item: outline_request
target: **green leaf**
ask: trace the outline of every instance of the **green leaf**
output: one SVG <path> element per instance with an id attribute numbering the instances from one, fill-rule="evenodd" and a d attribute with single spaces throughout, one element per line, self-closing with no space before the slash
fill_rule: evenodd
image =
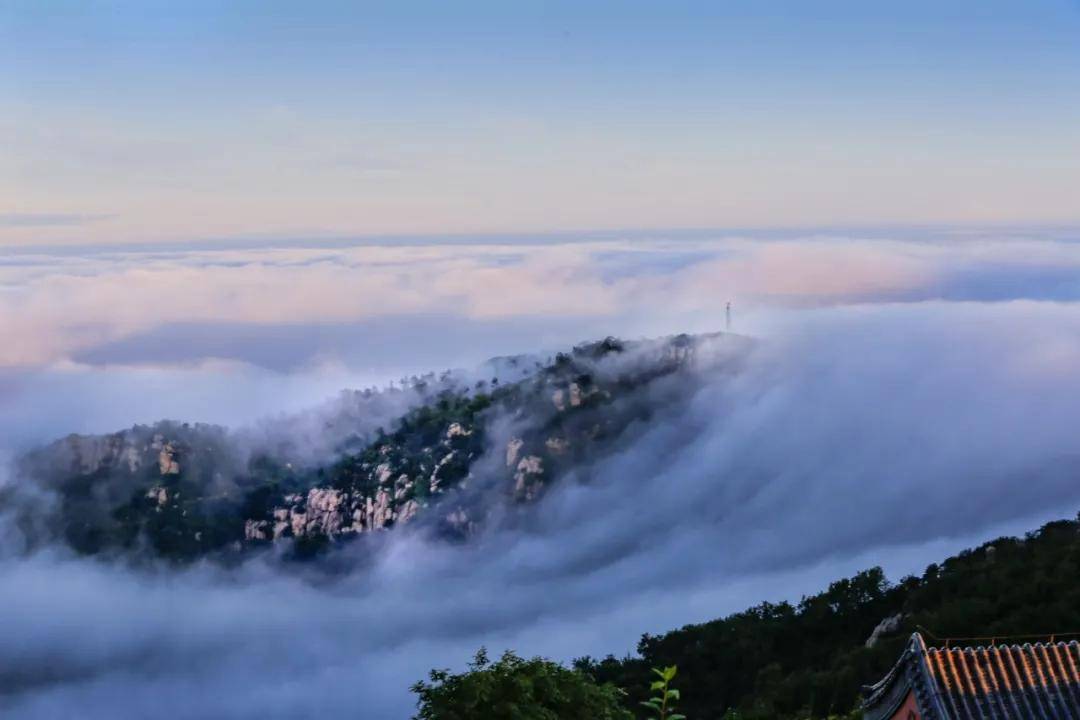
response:
<path id="1" fill-rule="evenodd" d="M 686 720 L 686 716 L 681 714 L 672 714 L 668 716 L 668 720 Z"/>
<path id="2" fill-rule="evenodd" d="M 676 700 L 680 699 L 680 693 L 678 689 L 667 689 L 667 697 L 676 699 Z"/>
<path id="3" fill-rule="evenodd" d="M 650 686 L 650 690 L 654 690 L 663 689 L 666 684 L 662 681 L 653 681 Z"/>
<path id="4" fill-rule="evenodd" d="M 665 679 L 670 681 L 676 676 L 677 670 L 677 666 L 669 666 L 664 669 L 662 675 Z"/>

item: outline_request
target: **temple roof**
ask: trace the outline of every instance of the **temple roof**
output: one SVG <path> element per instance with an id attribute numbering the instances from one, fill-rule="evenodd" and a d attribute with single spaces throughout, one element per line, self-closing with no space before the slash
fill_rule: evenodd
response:
<path id="1" fill-rule="evenodd" d="M 996 720 L 1000 718 L 1061 718 L 1080 719 L 1080 645 L 1076 641 L 1027 644 L 928 648 L 920 635 L 915 633 L 897 663 L 881 682 L 871 687 L 863 707 L 865 720 L 878 720 L 890 717 L 912 691 L 924 720 Z"/>

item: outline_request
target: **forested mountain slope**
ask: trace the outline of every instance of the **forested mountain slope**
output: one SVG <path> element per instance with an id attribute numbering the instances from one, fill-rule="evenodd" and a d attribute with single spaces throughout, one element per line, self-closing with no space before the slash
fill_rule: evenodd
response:
<path id="1" fill-rule="evenodd" d="M 682 702 L 679 709 L 690 718 L 720 718 L 727 712 L 746 719 L 827 717 L 856 711 L 862 686 L 880 680 L 897 659 L 911 632 L 920 627 L 931 644 L 938 638 L 963 638 L 1080 632 L 1080 521 L 1061 521 L 1048 524 L 1022 538 L 1002 537 L 928 567 L 921 577 L 907 577 L 892 585 L 878 567 L 832 583 L 827 590 L 794 603 L 762 604 L 724 618 L 641 639 L 636 658 L 580 659 L 576 664 L 602 682 L 610 682 L 629 691 L 632 706 L 649 696 L 650 668 L 678 665 Z M 989 644 L 989 639 L 964 642 L 972 645 Z"/>
<path id="2" fill-rule="evenodd" d="M 143 551 L 173 560 L 235 556 L 272 544 L 286 546 L 293 557 L 306 557 L 341 542 L 408 523 L 426 523 L 432 532 L 451 539 L 468 537 L 493 509 L 536 502 L 549 484 L 571 471 L 579 473 L 666 410 L 690 398 L 701 383 L 703 374 L 734 373 L 753 342 L 739 336 L 718 334 L 629 342 L 608 338 L 542 360 L 526 356 L 495 358 L 471 376 L 462 372 L 411 378 L 385 390 L 348 391 L 322 411 L 236 431 L 214 426 L 166 421 L 102 436 L 71 436 L 24 456 L 18 474 L 25 480 L 0 499 L 4 507 L 14 511 L 31 542 L 49 542 L 58 537 L 83 554 Z"/>

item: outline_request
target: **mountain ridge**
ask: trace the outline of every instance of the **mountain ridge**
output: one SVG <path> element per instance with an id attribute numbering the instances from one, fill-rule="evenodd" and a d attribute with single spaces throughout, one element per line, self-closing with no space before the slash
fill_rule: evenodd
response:
<path id="1" fill-rule="evenodd" d="M 611 338 L 579 345 L 544 361 L 529 355 L 494 357 L 474 373 L 450 372 L 408 378 L 383 390 L 345 391 L 325 413 L 278 420 L 254 429 L 233 432 L 221 426 L 164 421 L 97 436 L 72 435 L 26 454 L 19 462 L 20 474 L 55 498 L 21 514 L 21 527 L 38 542 L 57 536 L 81 554 L 114 553 L 143 547 L 162 557 L 185 561 L 219 553 L 234 555 L 289 539 L 297 557 L 308 557 L 342 540 L 422 520 L 447 539 L 468 537 L 495 504 L 520 505 L 538 501 L 548 483 L 588 465 L 665 406 L 684 401 L 697 385 L 696 371 L 733 371 L 754 342 L 742 336 L 713 333 L 633 341 Z M 19 506 L 9 488 L 2 504 Z"/>

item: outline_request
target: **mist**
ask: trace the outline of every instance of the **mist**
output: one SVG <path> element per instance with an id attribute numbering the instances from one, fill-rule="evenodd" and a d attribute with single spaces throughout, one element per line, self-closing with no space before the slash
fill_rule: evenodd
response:
<path id="1" fill-rule="evenodd" d="M 439 543 L 407 525 L 380 536 L 370 545 L 345 548 L 345 573 L 329 575 L 314 567 L 286 567 L 266 556 L 229 569 L 210 564 L 135 569 L 125 564 L 73 557 L 59 546 L 27 556 L 7 551 L 0 563 L 5 632 L 0 645 L 0 709 L 13 718 L 48 718 L 105 708 L 114 717 L 241 718 L 343 716 L 402 719 L 414 709 L 408 687 L 433 667 L 461 667 L 480 645 L 557 658 L 631 652 L 639 636 L 730 613 L 764 600 L 796 599 L 845 574 L 881 564 L 894 581 L 971 544 L 1075 514 L 1080 507 L 1075 429 L 1080 421 L 1080 313 L 1071 302 L 1018 299 L 1004 302 L 859 300 L 761 308 L 757 346 L 739 373 L 698 376 L 690 403 L 639 428 L 613 454 L 557 483 L 522 519 L 489 523 L 468 544 Z"/>
<path id="2" fill-rule="evenodd" d="M 659 714 L 773 716 L 843 716 L 913 627 L 928 636 L 1029 634 L 1074 624 L 1062 601 L 1029 608 L 1058 559 L 1080 560 L 1056 534 L 1030 563 L 1012 543 L 925 572 L 959 552 L 1080 514 L 1080 0 L 1039 2 L 384 2 L 0 2 L 0 719 L 403 720 L 416 714 L 415 684 L 468 669 L 477 652 L 548 658 L 624 686 L 627 710 L 649 693 L 647 663 L 679 667 Z M 788 600 L 781 611 L 652 642 L 657 635 Z M 1038 568 L 1016 582 L 1017 600 L 993 597 L 1015 568 Z M 893 672 L 875 700 L 902 694 Z"/>

